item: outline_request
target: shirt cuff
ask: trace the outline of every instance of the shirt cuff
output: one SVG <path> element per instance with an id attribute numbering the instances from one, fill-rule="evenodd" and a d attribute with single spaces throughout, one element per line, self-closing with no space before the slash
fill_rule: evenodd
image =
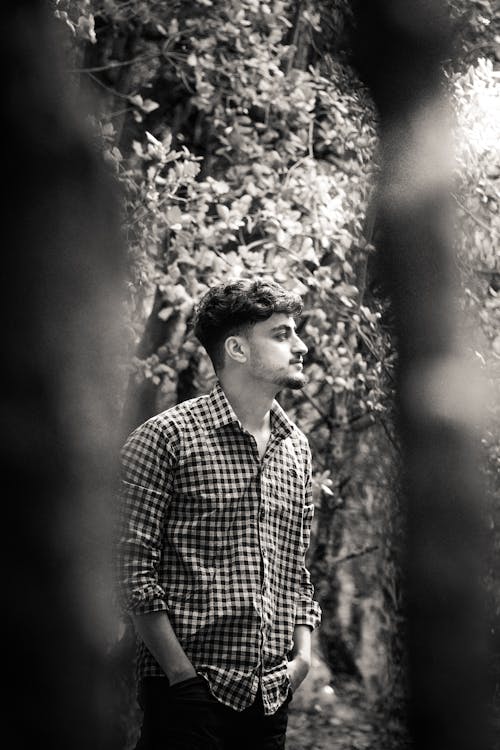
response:
<path id="1" fill-rule="evenodd" d="M 130 614 L 139 615 L 162 611 L 167 611 L 168 609 L 167 605 L 164 599 L 158 598 L 153 598 L 155 599 L 148 600 L 132 606 L 128 609 Z"/>
<path id="2" fill-rule="evenodd" d="M 304 625 L 308 626 L 313 630 L 319 626 L 321 622 L 321 609 L 319 605 L 316 601 L 312 600 L 313 601 L 301 602 L 299 600 L 297 607 L 295 621 L 295 626 L 300 625 Z"/>

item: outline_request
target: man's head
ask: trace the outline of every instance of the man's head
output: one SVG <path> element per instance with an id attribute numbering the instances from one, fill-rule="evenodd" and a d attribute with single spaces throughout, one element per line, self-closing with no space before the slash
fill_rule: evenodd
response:
<path id="1" fill-rule="evenodd" d="M 288 291 L 273 281 L 238 279 L 221 284 L 210 289 L 200 301 L 195 312 L 194 333 L 207 351 L 218 375 L 227 368 L 276 385 L 278 389 L 283 387 L 300 388 L 306 383 L 302 370 L 302 357 L 308 349 L 297 335 L 295 329 L 295 319 L 302 311 L 302 301 L 298 295 Z"/>

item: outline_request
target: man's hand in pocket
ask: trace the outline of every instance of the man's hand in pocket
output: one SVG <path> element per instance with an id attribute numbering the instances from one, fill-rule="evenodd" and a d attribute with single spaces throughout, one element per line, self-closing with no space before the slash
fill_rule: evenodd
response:
<path id="1" fill-rule="evenodd" d="M 206 680 L 201 676 L 197 674 L 195 676 L 185 679 L 170 685 L 169 690 L 170 697 L 175 700 L 194 702 L 211 702 L 213 698 Z"/>
<path id="2" fill-rule="evenodd" d="M 310 667 L 310 661 L 299 655 L 298 655 L 288 662 L 287 669 L 291 688 L 294 693 L 308 674 Z"/>

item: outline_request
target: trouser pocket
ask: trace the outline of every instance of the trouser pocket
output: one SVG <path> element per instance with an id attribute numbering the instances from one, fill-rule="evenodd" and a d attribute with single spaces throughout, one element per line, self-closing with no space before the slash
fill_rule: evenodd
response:
<path id="1" fill-rule="evenodd" d="M 135 750 L 200 750 L 220 750 L 216 714 L 217 702 L 210 692 L 206 682 L 200 675 L 170 686 L 165 678 L 146 678 L 141 687 L 141 705 L 143 709 L 143 718 L 141 738 Z"/>
<path id="2" fill-rule="evenodd" d="M 202 676 L 197 675 L 169 686 L 168 693 L 168 698 L 174 701 L 213 702 L 216 700 L 211 693 L 207 682 Z"/>

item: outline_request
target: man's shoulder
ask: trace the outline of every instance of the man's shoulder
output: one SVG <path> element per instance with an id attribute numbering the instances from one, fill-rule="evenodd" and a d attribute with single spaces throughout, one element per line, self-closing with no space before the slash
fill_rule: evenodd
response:
<path id="1" fill-rule="evenodd" d="M 306 435 L 288 415 L 287 416 L 288 422 L 290 426 L 291 430 L 289 436 L 289 438 L 294 445 L 296 449 L 299 449 L 301 454 L 306 457 L 310 454 L 310 450 L 309 441 Z"/>
<path id="2" fill-rule="evenodd" d="M 209 416 L 208 395 L 202 395 L 174 405 L 150 418 L 137 427 L 130 435 L 128 439 L 149 436 L 153 438 L 161 438 L 168 442 L 175 440 L 187 429 L 195 427 L 199 429 L 204 425 Z"/>
<path id="3" fill-rule="evenodd" d="M 273 402 L 271 410 L 271 416 L 272 422 L 279 431 L 285 431 L 289 436 L 294 438 L 295 440 L 307 442 L 307 439 L 303 433 L 292 418 L 276 398 Z"/>
<path id="4" fill-rule="evenodd" d="M 208 402 L 209 394 L 205 394 L 181 402 L 152 417 L 151 420 L 161 427 L 168 427 L 173 424 L 188 424 L 194 420 L 206 419 L 209 415 Z"/>
<path id="5" fill-rule="evenodd" d="M 278 432 L 285 433 L 287 442 L 292 445 L 294 452 L 307 460 L 310 452 L 308 439 L 304 433 L 285 410 L 279 401 L 275 400 L 271 411 L 272 419 L 272 423 L 274 427 Z"/>
<path id="6" fill-rule="evenodd" d="M 308 439 L 306 435 L 303 431 L 294 421 L 289 418 L 293 433 L 296 438 L 297 439 L 301 442 L 305 444 L 308 444 Z"/>

